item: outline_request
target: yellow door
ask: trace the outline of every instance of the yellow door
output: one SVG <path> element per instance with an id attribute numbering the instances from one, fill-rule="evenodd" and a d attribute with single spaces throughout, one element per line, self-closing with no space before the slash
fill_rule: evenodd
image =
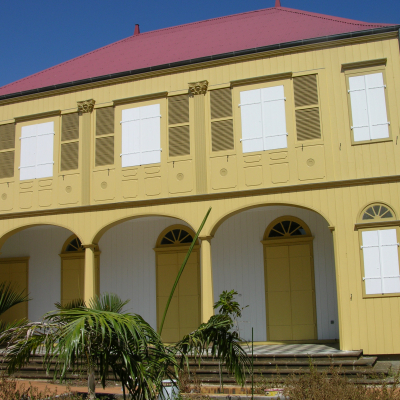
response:
<path id="1" fill-rule="evenodd" d="M 189 333 L 198 327 L 200 323 L 200 281 L 199 258 L 197 250 L 194 250 L 189 259 L 176 289 L 167 314 L 163 329 L 162 336 L 163 341 L 168 342 L 175 342 L 181 339 L 185 334 Z M 157 252 L 157 319 L 159 328 L 167 301 L 181 265 L 185 257 L 187 249 L 183 250 L 178 250 L 168 249 L 167 253 L 162 251 Z"/>
<path id="2" fill-rule="evenodd" d="M 284 245 L 271 245 L 265 246 L 265 279 L 267 314 L 267 330 L 268 340 L 274 341 L 285 340 L 313 340 L 317 339 L 316 324 L 315 299 L 313 265 L 311 246 L 312 242 L 301 243 Z"/>
<path id="3" fill-rule="evenodd" d="M 84 266 L 85 262 L 84 253 L 80 254 L 68 255 L 61 254 L 62 261 L 61 274 L 61 304 L 64 305 L 73 300 L 84 298 Z M 99 257 L 95 255 L 96 267 L 96 288 L 98 294 L 99 292 Z"/>
<path id="4" fill-rule="evenodd" d="M 17 258 L 13 259 L 0 259 L 0 282 L 11 282 L 14 289 L 19 292 L 22 291 L 26 294 L 28 293 L 28 258 Z M 28 317 L 28 302 L 24 302 L 13 307 L 0 316 L 1 321 L 10 322 Z"/>

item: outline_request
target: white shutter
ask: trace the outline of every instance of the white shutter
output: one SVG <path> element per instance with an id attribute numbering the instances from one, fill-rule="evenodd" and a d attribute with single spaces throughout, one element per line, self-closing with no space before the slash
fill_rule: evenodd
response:
<path id="1" fill-rule="evenodd" d="M 376 73 L 374 74 L 366 75 L 365 77 L 367 92 L 368 109 L 370 120 L 370 139 L 374 139 L 389 138 L 389 124 L 387 118 L 385 92 L 385 88 L 383 80 L 383 73 Z"/>
<path id="2" fill-rule="evenodd" d="M 122 110 L 122 119 L 121 123 L 122 127 L 122 152 L 121 157 L 122 167 L 124 167 L 140 165 L 140 151 L 141 147 L 140 142 L 140 115 L 139 108 L 132 108 L 130 109 Z"/>
<path id="3" fill-rule="evenodd" d="M 261 97 L 261 90 L 259 89 L 240 92 L 241 123 L 242 127 L 242 138 L 241 138 L 243 153 L 259 151 L 264 150 L 263 139 L 262 114 Z"/>
<path id="4" fill-rule="evenodd" d="M 21 139 L 20 137 L 21 144 L 20 167 L 19 166 L 20 174 L 20 180 L 34 179 L 36 176 L 36 147 L 37 125 L 31 125 L 22 127 L 21 132 Z"/>
<path id="5" fill-rule="evenodd" d="M 54 122 L 49 122 L 47 123 L 37 124 L 37 134 L 36 167 L 36 178 L 53 177 L 53 168 L 54 162 L 53 158 L 54 138 Z"/>
<path id="6" fill-rule="evenodd" d="M 122 167 L 141 165 L 145 164 L 158 163 L 161 161 L 160 131 L 160 104 L 128 109 L 122 111 L 122 150 L 121 157 Z"/>
<path id="7" fill-rule="evenodd" d="M 283 148 L 287 148 L 287 138 L 286 123 L 285 108 L 284 85 L 271 87 L 261 89 L 263 123 L 264 141 L 264 150 L 270 150 Z"/>
<path id="8" fill-rule="evenodd" d="M 160 123 L 160 104 L 154 104 L 156 105 L 145 106 L 140 108 L 141 128 L 140 126 L 141 138 L 141 164 L 148 164 L 159 163 L 161 162 Z"/>
<path id="9" fill-rule="evenodd" d="M 383 292 L 381 274 L 380 249 L 379 248 L 379 231 L 362 231 L 362 245 L 364 265 L 364 272 L 365 276 L 363 278 L 365 282 L 365 294 L 382 294 Z"/>
<path id="10" fill-rule="evenodd" d="M 370 140 L 370 124 L 368 112 L 367 99 L 367 95 L 365 83 L 365 76 L 356 76 L 354 77 L 349 77 L 349 88 L 351 104 L 352 116 L 352 120 L 353 126 L 352 126 L 354 141 L 361 141 Z"/>
<path id="11" fill-rule="evenodd" d="M 379 231 L 379 237 L 381 261 L 382 272 L 381 273 L 383 281 L 383 293 L 400 293 L 399 263 L 398 254 L 398 247 L 396 229 L 385 229 Z"/>

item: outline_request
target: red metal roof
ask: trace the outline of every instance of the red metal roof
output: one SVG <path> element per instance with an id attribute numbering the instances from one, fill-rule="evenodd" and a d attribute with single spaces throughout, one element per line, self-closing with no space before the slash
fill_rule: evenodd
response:
<path id="1" fill-rule="evenodd" d="M 278 6 L 271 8 L 228 16 L 137 34 L 17 81 L 0 88 L 0 96 L 111 74 L 220 54 L 289 42 L 390 26 L 390 24 L 375 24 L 335 17 L 287 8 Z"/>

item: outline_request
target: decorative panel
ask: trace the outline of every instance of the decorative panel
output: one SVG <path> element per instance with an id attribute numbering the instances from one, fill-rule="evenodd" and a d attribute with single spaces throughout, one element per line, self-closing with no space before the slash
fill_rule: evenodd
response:
<path id="1" fill-rule="evenodd" d="M 168 189 L 169 193 L 173 194 L 178 193 L 187 193 L 192 191 L 194 186 L 193 171 L 193 162 L 190 160 L 186 160 L 184 161 L 180 161 L 168 163 Z"/>
<path id="2" fill-rule="evenodd" d="M 237 185 L 237 167 L 236 156 L 223 156 L 221 157 L 215 157 L 210 160 L 211 168 L 211 183 L 212 189 L 220 189 L 235 188 Z"/>

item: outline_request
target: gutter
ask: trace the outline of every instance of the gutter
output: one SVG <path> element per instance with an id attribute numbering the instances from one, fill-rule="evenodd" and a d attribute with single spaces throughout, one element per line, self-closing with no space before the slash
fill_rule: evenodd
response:
<path id="1" fill-rule="evenodd" d="M 198 58 L 181 61 L 144 68 L 116 73 L 59 84 L 3 95 L 0 96 L 0 101 L 3 100 L 60 89 L 118 78 L 171 68 L 189 65 L 194 65 L 199 63 L 253 54 L 275 50 L 301 46 L 345 39 L 392 32 L 398 32 L 400 42 L 400 25 L 385 27 L 347 33 L 331 35 L 316 38 L 306 39 L 259 47 Z"/>

